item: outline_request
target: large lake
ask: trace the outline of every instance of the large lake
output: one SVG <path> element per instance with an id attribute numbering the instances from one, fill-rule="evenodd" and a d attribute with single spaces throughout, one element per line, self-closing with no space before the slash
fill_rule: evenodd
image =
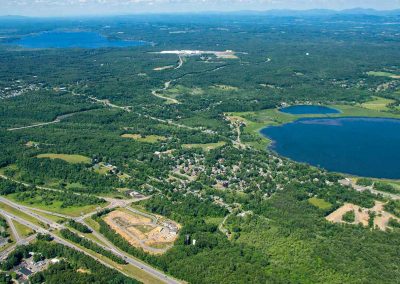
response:
<path id="1" fill-rule="evenodd" d="M 105 37 L 98 33 L 92 32 L 44 32 L 36 34 L 28 35 L 17 40 L 12 41 L 8 44 L 16 45 L 27 48 L 94 48 L 117 47 L 124 47 L 139 46 L 147 44 L 142 41 L 133 41 L 115 40 L 111 40 Z"/>
<path id="2" fill-rule="evenodd" d="M 270 148 L 280 154 L 299 162 L 304 162 L 333 171 L 369 177 L 400 179 L 400 120 L 380 118 L 355 118 L 314 118 L 300 119 L 294 122 L 279 126 L 267 127 L 260 132 L 274 141 Z"/>

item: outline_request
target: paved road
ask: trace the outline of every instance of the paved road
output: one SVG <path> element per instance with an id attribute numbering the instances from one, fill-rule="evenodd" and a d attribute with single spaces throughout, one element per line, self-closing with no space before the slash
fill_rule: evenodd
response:
<path id="1" fill-rule="evenodd" d="M 10 213 L 0 209 L 0 213 L 26 226 L 39 233 L 51 235 L 55 241 L 71 248 L 79 251 L 93 258 L 97 261 L 110 268 L 114 269 L 116 268 L 112 266 L 98 258 L 88 253 L 74 244 L 67 241 L 61 238 L 55 234 L 32 223 Z M 115 249 L 110 248 L 98 243 L 98 245 L 107 250 L 112 252 L 126 260 L 129 263 L 148 273 L 161 281 L 165 283 L 172 284 L 179 284 L 180 282 L 173 279 L 166 275 L 162 272 L 155 269 L 143 263 L 125 255 L 119 252 Z"/>
<path id="2" fill-rule="evenodd" d="M 13 131 L 25 129 L 32 128 L 34 128 L 49 125 L 61 122 L 62 120 L 70 117 L 78 113 L 84 112 L 88 111 L 80 111 L 67 114 L 60 115 L 55 118 L 56 119 L 50 122 L 40 123 L 28 126 L 13 128 L 6 129 L 9 131 Z"/>
<path id="3" fill-rule="evenodd" d="M 21 241 L 22 238 L 20 236 L 17 230 L 16 229 L 14 224 L 12 220 L 8 216 L 7 214 L 6 218 L 8 222 L 9 226 L 11 230 L 15 240 L 17 243 Z"/>
<path id="4" fill-rule="evenodd" d="M 126 253 L 122 251 L 111 243 L 102 235 L 98 233 L 91 227 L 87 223 L 83 222 L 80 222 L 90 228 L 93 231 L 93 235 L 106 244 L 108 247 L 102 245 L 97 243 L 97 244 L 110 251 L 116 255 L 120 257 L 130 264 L 136 267 L 137 267 L 153 276 L 163 282 L 170 284 L 175 284 L 182 283 L 166 275 L 162 272 L 153 268 L 150 266 L 136 259 L 131 257 Z"/>
<path id="5" fill-rule="evenodd" d="M 361 192 L 365 191 L 369 191 L 374 194 L 377 195 L 381 194 L 382 196 L 390 198 L 394 200 L 400 200 L 400 194 L 397 194 L 379 191 L 374 189 L 370 186 L 362 186 L 358 185 L 351 180 L 347 178 L 343 179 L 338 181 L 341 185 L 351 187 L 355 190 Z"/>
<path id="6" fill-rule="evenodd" d="M 30 216 L 51 227 L 55 229 L 59 229 L 63 228 L 63 225 L 57 223 L 32 211 L 31 212 L 31 208 L 17 204 L 3 197 L 0 197 L 0 202 L 2 202 Z"/>
<path id="7" fill-rule="evenodd" d="M 13 128 L 6 129 L 9 131 L 13 131 L 20 130 L 24 129 L 33 128 L 49 125 L 57 123 L 59 123 L 61 120 L 56 119 L 56 120 L 49 122 L 36 124 L 28 126 Z"/>
<path id="8" fill-rule="evenodd" d="M 16 247 L 20 245 L 25 245 L 36 239 L 37 234 L 34 234 L 26 238 L 21 239 L 21 240 L 5 250 L 0 253 L 0 261 L 2 261 L 7 258 L 10 253 L 15 250 Z"/>
<path id="9" fill-rule="evenodd" d="M 120 250 L 116 247 L 104 237 L 89 226 L 88 227 L 93 231 L 93 235 L 106 244 L 108 246 L 104 246 L 103 244 L 96 242 L 96 244 L 122 258 L 130 264 L 146 272 L 156 278 L 165 283 L 172 284 L 176 284 L 180 282 L 166 275 L 162 272 L 142 262 L 131 257 L 125 253 Z M 3 197 L 0 197 L 0 201 L 5 203 L 10 206 L 27 214 L 50 226 L 51 228 L 60 229 L 67 228 L 63 225 L 55 222 L 31 211 L 30 212 L 31 208 L 20 205 L 8 200 Z M 4 212 L 4 216 L 5 215 L 38 232 L 45 234 L 49 234 L 53 236 L 59 242 L 73 248 L 77 247 L 62 239 L 56 235 L 45 229 L 14 215 L 3 210 L 0 210 L 0 213 Z M 130 200 L 124 202 L 124 204 L 130 204 Z M 46 212 L 47 214 L 51 214 L 53 212 Z M 96 258 L 94 259 L 98 260 L 104 264 L 103 262 Z M 116 269 L 109 265 L 106 266 Z M 79 251 L 85 252 L 84 251 L 79 249 Z M 87 227 L 87 223 L 82 223 L 85 224 Z M 84 253 L 90 256 L 90 254 Z M 122 200 L 117 200 L 120 202 Z M 81 237 L 85 238 L 84 236 Z"/>

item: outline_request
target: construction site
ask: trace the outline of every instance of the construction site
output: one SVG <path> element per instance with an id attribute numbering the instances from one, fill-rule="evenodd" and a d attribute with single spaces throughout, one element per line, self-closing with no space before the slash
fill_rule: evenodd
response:
<path id="1" fill-rule="evenodd" d="M 350 223 L 343 220 L 343 216 L 348 212 L 354 212 L 354 221 L 349 224 L 361 224 L 366 227 L 369 223 L 372 213 L 374 216 L 373 223 L 373 227 L 385 231 L 389 226 L 389 222 L 391 218 L 400 222 L 400 218 L 398 218 L 392 214 L 384 210 L 384 202 L 375 201 L 375 206 L 369 209 L 367 208 L 363 208 L 357 205 L 347 203 L 330 214 L 326 218 L 327 220 L 334 223 Z"/>
<path id="2" fill-rule="evenodd" d="M 172 221 L 160 216 L 144 213 L 131 208 L 124 209 L 120 209 L 110 212 L 104 219 L 108 225 L 125 239 L 133 246 L 140 248 L 149 253 L 154 254 L 162 254 L 172 247 L 178 236 L 180 225 Z"/>

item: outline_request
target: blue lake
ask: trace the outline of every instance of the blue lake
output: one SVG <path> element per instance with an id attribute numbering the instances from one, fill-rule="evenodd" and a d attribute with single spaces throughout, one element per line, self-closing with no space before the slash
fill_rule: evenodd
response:
<path id="1" fill-rule="evenodd" d="M 352 174 L 360 176 L 383 178 L 400 179 L 400 120 L 380 118 L 348 118 L 305 118 L 283 125 L 264 128 L 261 133 L 274 141 L 270 148 L 281 155 L 296 161 L 303 162 L 332 171 Z"/>
<path id="2" fill-rule="evenodd" d="M 28 48 L 94 48 L 117 47 L 126 47 L 146 45 L 146 42 L 138 41 L 111 40 L 105 37 L 98 33 L 92 32 L 43 32 L 36 34 L 28 35 L 17 40 L 9 42 L 10 44 Z"/>
<path id="3" fill-rule="evenodd" d="M 296 106 L 291 106 L 283 108 L 280 109 L 281 112 L 295 115 L 310 114 L 336 114 L 341 112 L 339 110 L 324 106 L 308 105 L 294 105 Z"/>

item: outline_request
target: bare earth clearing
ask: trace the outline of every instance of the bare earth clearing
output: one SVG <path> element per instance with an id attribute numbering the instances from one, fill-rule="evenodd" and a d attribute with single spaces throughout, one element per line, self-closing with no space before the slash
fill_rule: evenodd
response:
<path id="1" fill-rule="evenodd" d="M 360 206 L 348 203 L 345 204 L 341 207 L 336 210 L 326 217 L 327 220 L 334 223 L 349 223 L 342 220 L 344 214 L 350 211 L 354 211 L 355 215 L 355 221 L 349 224 L 360 224 L 360 223 L 364 226 L 368 226 L 369 218 L 370 220 L 369 212 L 374 212 L 376 216 L 375 215 L 374 222 L 374 227 L 378 228 L 384 232 L 388 227 L 388 223 L 391 218 L 395 219 L 400 221 L 400 218 L 398 218 L 392 214 L 388 213 L 389 212 L 384 211 L 384 203 L 375 200 L 375 205 L 372 209 L 364 208 L 360 207 Z"/>
<path id="2" fill-rule="evenodd" d="M 162 254 L 172 247 L 175 240 L 177 239 L 180 226 L 176 223 L 170 220 L 164 219 L 158 219 L 156 216 L 145 214 L 135 210 L 130 210 L 133 212 L 129 212 L 120 210 L 116 210 L 108 214 L 104 219 L 107 224 L 131 244 L 136 247 L 141 248 L 145 251 L 154 254 Z"/>

